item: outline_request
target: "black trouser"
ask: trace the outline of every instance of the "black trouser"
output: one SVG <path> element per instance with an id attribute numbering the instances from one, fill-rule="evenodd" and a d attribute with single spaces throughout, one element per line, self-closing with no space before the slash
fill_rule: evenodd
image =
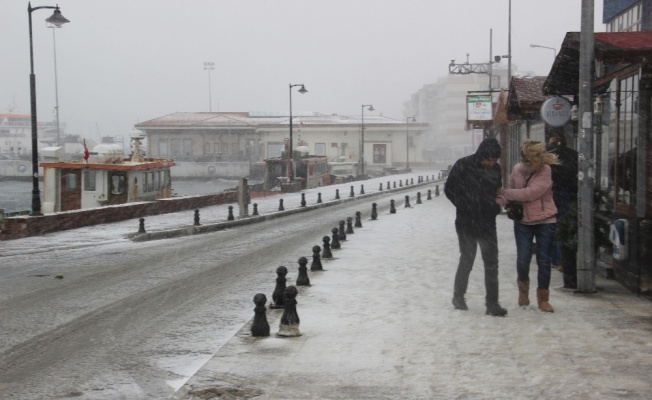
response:
<path id="1" fill-rule="evenodd" d="M 459 297 L 464 296 L 467 290 L 469 276 L 473 266 L 478 246 L 480 247 L 482 257 L 484 264 L 485 272 L 486 304 L 498 304 L 498 256 L 497 235 L 496 231 L 495 220 L 483 229 L 473 228 L 457 219 L 455 223 L 459 242 L 460 252 L 460 258 L 455 278 L 454 289 L 454 296 Z"/>

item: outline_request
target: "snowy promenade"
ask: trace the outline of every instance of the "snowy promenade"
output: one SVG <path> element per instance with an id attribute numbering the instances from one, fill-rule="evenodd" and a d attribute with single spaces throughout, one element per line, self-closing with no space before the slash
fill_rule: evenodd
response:
<path id="1" fill-rule="evenodd" d="M 312 286 L 299 288 L 297 311 L 300 318 L 301 337 L 281 338 L 276 336 L 282 311 L 268 309 L 267 316 L 271 329 L 271 337 L 251 338 L 249 322 L 199 370 L 173 397 L 178 400 L 220 398 L 297 399 L 648 399 L 652 390 L 652 304 L 624 289 L 617 283 L 597 276 L 597 294 L 576 294 L 562 288 L 561 273 L 553 271 L 550 298 L 556 312 L 548 315 L 537 310 L 536 303 L 525 309 L 518 308 L 515 268 L 515 250 L 511 222 L 503 214 L 497 218 L 500 255 L 500 301 L 510 311 L 506 318 L 485 316 L 483 270 L 478 259 L 471 275 L 467 296 L 468 312 L 454 310 L 450 302 L 458 255 L 457 239 L 454 230 L 454 208 L 443 195 L 409 208 L 397 207 L 397 214 L 382 212 L 376 221 L 363 219 L 363 227 L 348 235 L 340 250 L 333 250 L 334 260 L 322 260 L 325 271 L 308 272 Z M 297 278 L 297 265 L 288 265 L 288 286 Z M 270 305 L 272 292 L 265 294 Z"/>

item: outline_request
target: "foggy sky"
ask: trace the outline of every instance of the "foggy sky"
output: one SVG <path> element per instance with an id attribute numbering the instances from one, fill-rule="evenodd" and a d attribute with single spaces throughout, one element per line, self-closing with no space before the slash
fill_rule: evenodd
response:
<path id="1" fill-rule="evenodd" d="M 316 111 L 326 114 L 359 115 L 363 104 L 373 104 L 377 114 L 403 119 L 403 103 L 422 87 L 448 74 L 449 61 L 464 62 L 470 52 L 470 62 L 486 62 L 489 57 L 489 31 L 493 29 L 493 55 L 505 55 L 508 51 L 508 0 L 248 0 L 115 0 L 111 1 L 57 0 L 63 16 L 72 21 L 55 31 L 58 75 L 60 120 L 67 125 L 66 134 L 77 134 L 99 141 L 100 136 L 126 135 L 136 123 L 176 112 L 209 111 L 208 75 L 203 62 L 215 62 L 215 68 L 211 73 L 213 111 L 257 111 L 286 112 L 289 108 L 289 83 L 304 83 L 309 93 L 292 95 L 293 111 Z M 581 0 L 512 0 L 512 68 L 547 76 L 554 58 L 553 50 L 529 47 L 532 43 L 559 49 L 566 32 L 581 30 Z M 15 101 L 15 112 L 29 114 L 29 47 L 27 1 L 4 1 L 0 18 L 0 112 L 6 112 Z M 43 9 L 32 12 L 38 120 L 54 120 L 55 94 L 53 32 L 44 21 L 53 10 Z M 595 4 L 596 31 L 604 31 L 601 0 Z M 58 4 L 54 1 L 33 0 L 32 7 Z"/>

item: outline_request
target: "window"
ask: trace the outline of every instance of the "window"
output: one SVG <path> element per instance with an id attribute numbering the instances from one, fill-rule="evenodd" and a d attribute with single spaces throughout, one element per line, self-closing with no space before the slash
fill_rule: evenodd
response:
<path id="1" fill-rule="evenodd" d="M 65 186 L 65 191 L 73 191 L 77 189 L 77 178 L 76 174 L 72 173 L 69 173 L 64 176 Z"/>
<path id="2" fill-rule="evenodd" d="M 613 155 L 610 153 L 611 176 L 614 186 L 616 207 L 619 212 L 633 215 L 637 190 L 636 185 L 636 151 L 638 128 L 638 99 L 639 75 L 636 73 L 617 81 L 615 105 L 616 131 Z"/>
<path id="3" fill-rule="evenodd" d="M 84 191 L 95 191 L 96 189 L 96 171 L 92 170 L 83 170 Z"/>
<path id="4" fill-rule="evenodd" d="M 126 179 L 125 175 L 119 175 L 115 174 L 111 176 L 111 194 L 118 195 L 124 194 L 126 186 L 125 185 L 125 179 Z"/>
<path id="5" fill-rule="evenodd" d="M 316 143 L 315 146 L 315 154 L 321 156 L 326 155 L 326 147 L 325 143 Z"/>
<path id="6" fill-rule="evenodd" d="M 233 155 L 237 155 L 238 153 L 238 144 L 236 143 L 232 143 L 231 146 L 231 154 Z"/>
<path id="7" fill-rule="evenodd" d="M 161 156 L 165 156 L 169 155 L 168 140 L 166 139 L 159 139 L 158 144 L 159 142 L 159 155 Z"/>
<path id="8" fill-rule="evenodd" d="M 170 145 L 171 155 L 174 156 L 180 156 L 181 154 L 181 143 L 179 139 L 170 139 Z"/>
<path id="9" fill-rule="evenodd" d="M 183 139 L 183 155 L 186 156 L 191 156 L 193 155 L 192 144 L 192 139 Z"/>
<path id="10" fill-rule="evenodd" d="M 147 184 L 147 191 L 150 192 L 154 191 L 155 182 L 154 181 L 154 173 L 152 172 L 148 172 L 147 175 L 148 175 L 147 178 L 148 179 Z"/>

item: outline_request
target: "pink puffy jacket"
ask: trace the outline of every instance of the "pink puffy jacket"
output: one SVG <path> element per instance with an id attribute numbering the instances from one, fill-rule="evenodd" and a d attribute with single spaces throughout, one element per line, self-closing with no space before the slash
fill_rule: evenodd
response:
<path id="1" fill-rule="evenodd" d="M 549 165 L 545 165 L 542 169 L 534 173 L 528 182 L 527 187 L 525 187 L 525 182 L 532 172 L 527 171 L 522 163 L 518 163 L 513 168 L 510 179 L 510 189 L 505 189 L 502 196 L 497 196 L 499 204 L 504 206 L 508 200 L 514 200 L 523 202 L 523 217 L 522 222 L 535 222 L 545 220 L 557 215 L 557 209 L 552 198 L 552 182 L 551 169 Z"/>

